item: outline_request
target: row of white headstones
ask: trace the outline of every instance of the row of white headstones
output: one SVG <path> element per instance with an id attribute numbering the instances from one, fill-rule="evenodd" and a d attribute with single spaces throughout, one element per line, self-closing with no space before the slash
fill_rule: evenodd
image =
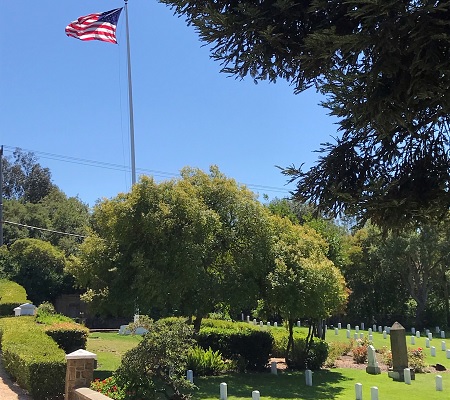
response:
<path id="1" fill-rule="evenodd" d="M 220 395 L 220 400 L 227 400 L 228 394 L 227 396 L 228 388 L 227 383 L 223 382 L 219 385 Z M 356 400 L 362 400 L 363 390 L 363 385 L 360 383 L 355 383 L 355 396 Z M 305 382 L 307 386 L 312 386 L 312 370 L 305 370 Z M 436 391 L 443 391 L 442 379 L 442 375 L 436 375 Z M 371 400 L 378 400 L 378 387 L 373 385 L 370 389 L 371 395 Z M 411 384 L 410 370 L 408 367 L 405 371 L 405 383 Z M 257 389 L 252 392 L 252 400 L 260 400 L 260 393 Z M 188 373 L 188 378 L 193 384 L 193 377 L 191 369 Z M 409 376 L 409 379 L 406 377 Z"/>

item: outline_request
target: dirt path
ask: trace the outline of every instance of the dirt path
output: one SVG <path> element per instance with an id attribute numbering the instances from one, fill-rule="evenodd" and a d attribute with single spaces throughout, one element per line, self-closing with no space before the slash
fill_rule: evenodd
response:
<path id="1" fill-rule="evenodd" d="M 16 384 L 12 382 L 1 363 L 1 356 L 0 359 L 0 400 L 32 400 L 32 398 L 22 389 Z"/>

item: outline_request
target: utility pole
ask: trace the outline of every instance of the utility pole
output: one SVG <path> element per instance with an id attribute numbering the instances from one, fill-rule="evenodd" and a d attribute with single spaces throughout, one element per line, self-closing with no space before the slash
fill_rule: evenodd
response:
<path id="1" fill-rule="evenodd" d="M 0 149 L 0 246 L 4 245 L 3 244 L 3 160 L 3 144 Z"/>

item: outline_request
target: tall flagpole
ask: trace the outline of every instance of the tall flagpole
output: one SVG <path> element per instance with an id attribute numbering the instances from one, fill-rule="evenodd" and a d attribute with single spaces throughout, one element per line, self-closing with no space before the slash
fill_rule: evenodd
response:
<path id="1" fill-rule="evenodd" d="M 136 182 L 136 178 L 135 155 L 134 130 L 133 100 L 132 97 L 132 90 L 131 67 L 130 46 L 129 33 L 128 14 L 128 10 L 127 6 L 128 0 L 124 0 L 125 2 L 126 29 L 127 47 L 128 74 L 128 84 L 129 104 L 130 126 L 130 134 L 131 156 L 132 184 L 133 186 Z"/>

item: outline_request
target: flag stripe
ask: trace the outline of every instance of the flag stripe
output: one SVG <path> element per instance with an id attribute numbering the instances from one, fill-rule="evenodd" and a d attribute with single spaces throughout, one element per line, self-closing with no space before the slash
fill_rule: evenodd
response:
<path id="1" fill-rule="evenodd" d="M 72 37 L 85 41 L 94 40 L 99 40 L 117 44 L 116 33 L 116 25 L 122 8 L 117 9 L 102 13 L 95 13 L 80 17 L 75 21 L 71 22 L 65 29 L 66 35 Z"/>

